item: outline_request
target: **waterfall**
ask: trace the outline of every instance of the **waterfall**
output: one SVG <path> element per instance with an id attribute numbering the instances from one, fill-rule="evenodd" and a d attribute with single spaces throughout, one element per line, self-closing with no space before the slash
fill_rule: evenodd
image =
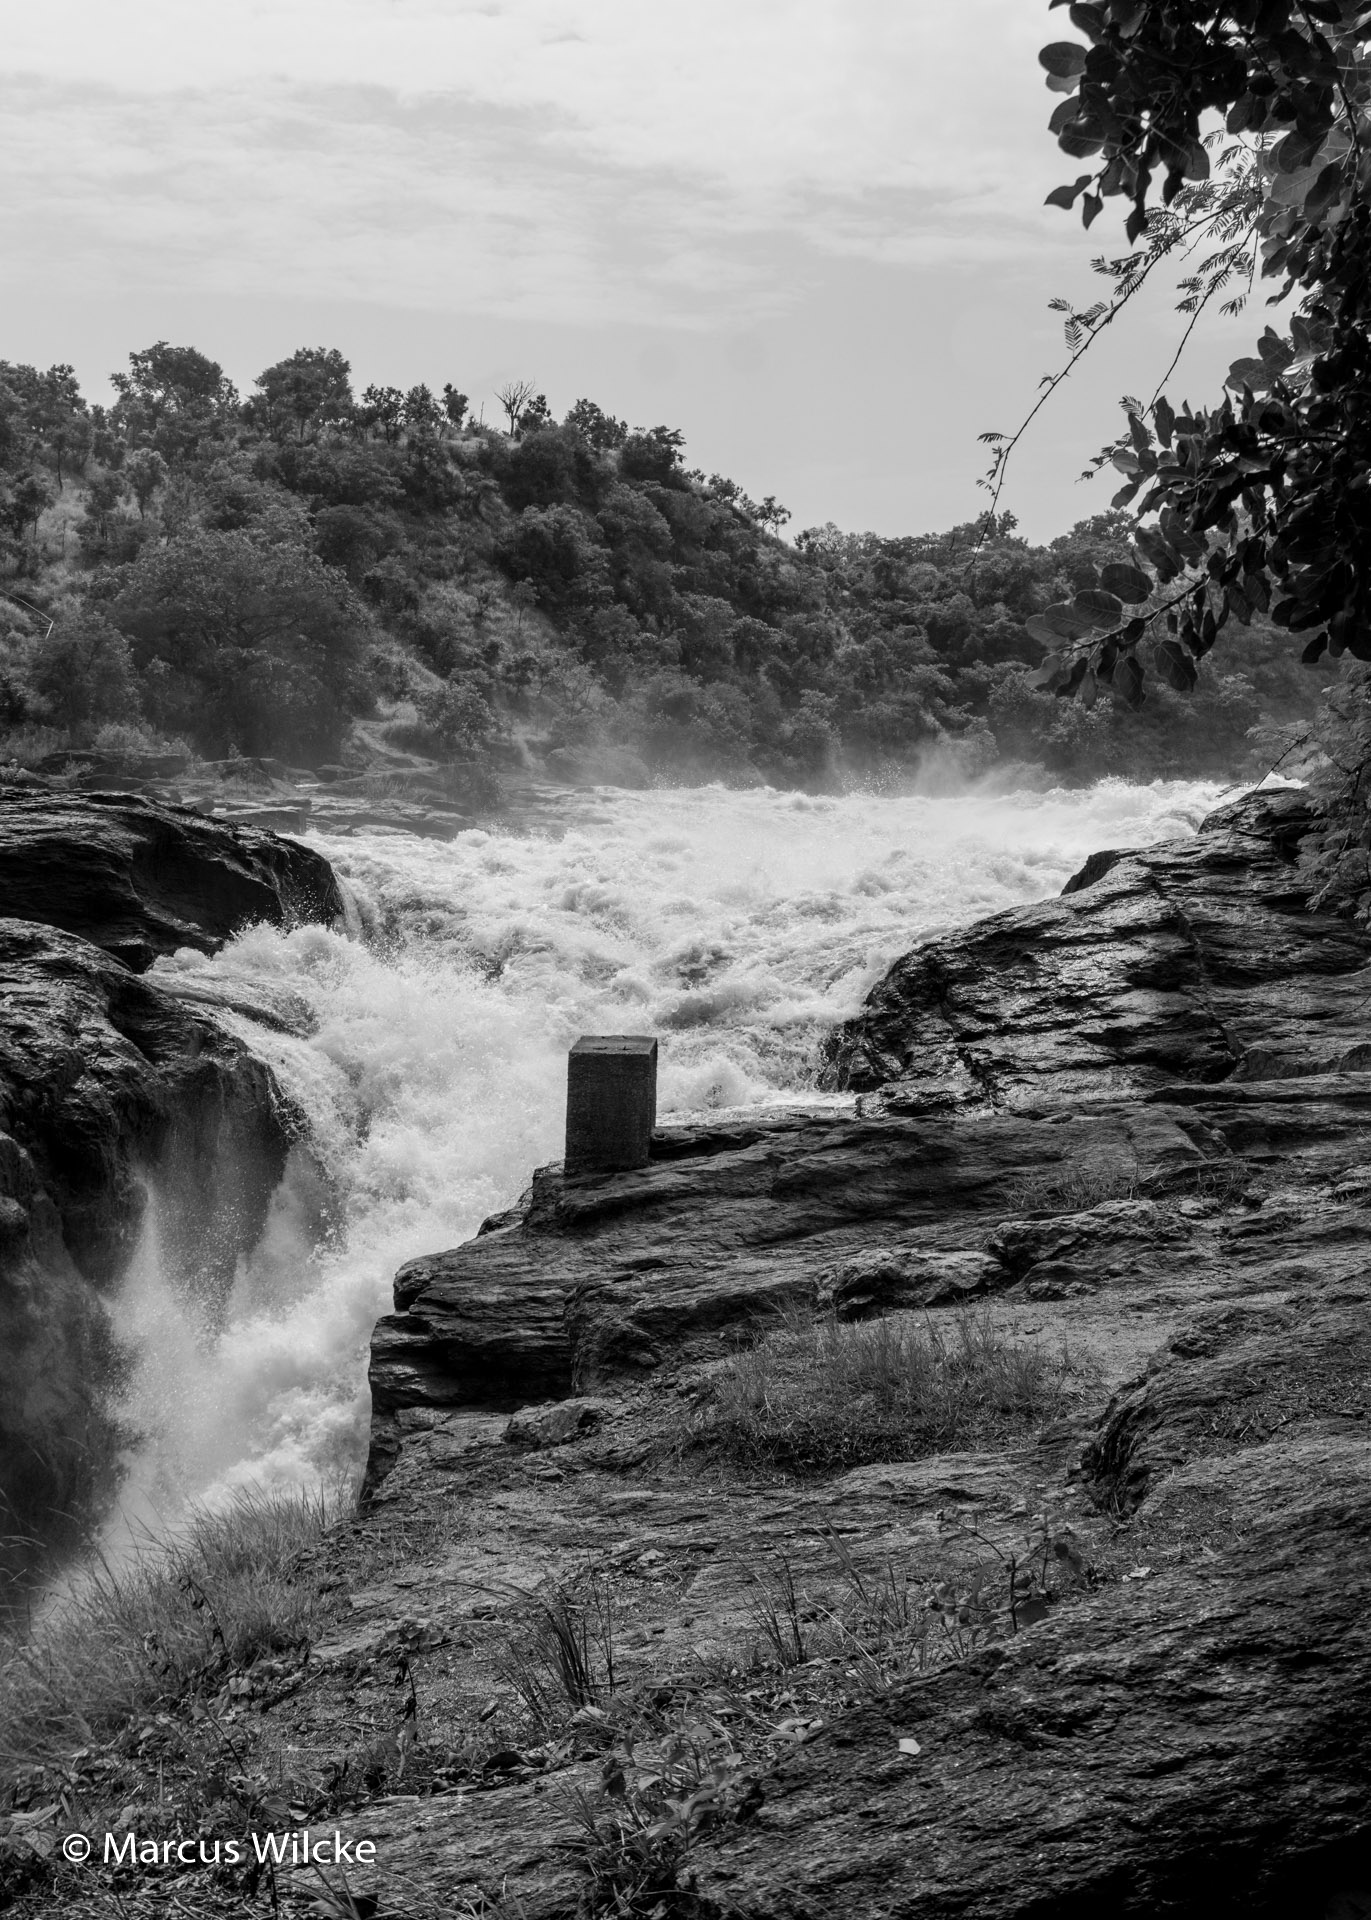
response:
<path id="1" fill-rule="evenodd" d="M 214 1498 L 244 1483 L 299 1484 L 359 1473 L 366 1452 L 366 1344 L 402 1260 L 458 1243 L 521 1191 L 534 1165 L 560 1156 L 566 1049 L 581 1031 L 645 1031 L 661 1036 L 659 1112 L 667 1119 L 745 1105 L 821 1100 L 810 1084 L 819 1044 L 896 956 L 932 933 L 1056 893 L 1090 852 L 1185 835 L 1222 796 L 1211 782 L 1105 783 L 1088 790 L 893 797 L 861 794 L 833 797 L 707 788 L 567 795 L 554 824 L 465 832 L 446 842 L 383 831 L 311 836 L 347 883 L 350 929 L 248 929 L 212 960 L 186 951 L 154 970 L 213 991 L 246 981 L 305 1004 L 309 1031 L 290 1033 L 241 1011 L 218 1015 L 266 1060 L 309 1124 L 254 1253 L 241 1261 L 226 1308 L 207 1321 L 188 1306 L 160 1251 L 156 1204 L 115 1316 L 136 1358 L 122 1413 L 141 1437 L 130 1465 L 129 1496 L 161 1514 L 190 1498 Z"/>

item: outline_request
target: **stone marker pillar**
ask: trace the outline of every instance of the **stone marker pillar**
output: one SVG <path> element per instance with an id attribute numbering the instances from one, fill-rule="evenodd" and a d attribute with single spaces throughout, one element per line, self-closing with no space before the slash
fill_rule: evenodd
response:
<path id="1" fill-rule="evenodd" d="M 657 1039 L 640 1035 L 589 1035 L 579 1038 L 569 1052 L 564 1170 L 568 1176 L 633 1169 L 647 1165 L 656 1112 Z"/>

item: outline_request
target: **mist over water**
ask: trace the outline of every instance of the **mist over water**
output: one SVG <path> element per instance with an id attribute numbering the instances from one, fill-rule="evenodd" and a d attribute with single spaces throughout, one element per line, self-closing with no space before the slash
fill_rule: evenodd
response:
<path id="1" fill-rule="evenodd" d="M 115 1319 L 140 1356 L 124 1413 L 145 1440 L 132 1460 L 123 1511 L 158 1525 L 193 1498 L 216 1498 L 242 1484 L 310 1483 L 357 1474 L 366 1455 L 366 1347 L 401 1261 L 458 1244 L 523 1189 L 534 1166 L 561 1156 L 566 1049 L 581 1031 L 650 1031 L 660 1036 L 659 1115 L 668 1120 L 744 1105 L 820 1100 L 811 1083 L 824 1032 L 850 1014 L 892 959 L 929 935 L 1012 906 L 1054 895 L 1093 850 L 1155 842 L 1189 832 L 1224 793 L 1215 783 L 1109 783 L 1087 790 L 932 798 L 828 797 L 708 788 L 568 795 L 547 829 L 469 831 L 446 843 L 387 831 L 313 839 L 355 891 L 370 937 L 363 943 L 320 928 L 248 930 L 213 959 L 186 952 L 158 967 L 298 996 L 313 1016 L 310 1037 L 291 1036 L 238 1012 L 221 1016 L 270 1066 L 310 1123 L 309 1147 L 294 1154 L 259 1248 L 241 1264 L 226 1312 L 189 1300 L 162 1256 L 157 1196 Z"/>

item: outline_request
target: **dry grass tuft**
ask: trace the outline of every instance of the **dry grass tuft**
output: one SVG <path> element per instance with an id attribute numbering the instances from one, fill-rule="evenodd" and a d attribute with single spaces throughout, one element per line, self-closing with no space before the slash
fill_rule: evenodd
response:
<path id="1" fill-rule="evenodd" d="M 958 1314 L 946 1333 L 928 1321 L 899 1315 L 860 1323 L 839 1323 L 796 1307 L 785 1310 L 755 1345 L 733 1357 L 714 1375 L 710 1397 L 692 1418 L 694 1437 L 746 1465 L 762 1464 L 817 1472 L 993 1444 L 1040 1426 L 1073 1403 L 1091 1374 L 1064 1349 L 1054 1355 L 1036 1342 L 1008 1339 L 988 1312 Z"/>
<path id="2" fill-rule="evenodd" d="M 183 1702 L 188 1695 L 217 1693 L 227 1676 L 245 1670 L 261 1657 L 304 1648 L 315 1630 L 322 1603 L 310 1578 L 302 1577 L 301 1556 L 320 1539 L 332 1516 L 322 1496 L 242 1492 L 224 1509 L 196 1513 L 174 1543 L 149 1542 L 126 1561 L 99 1563 L 82 1573 L 27 1634 L 0 1641 L 0 1774 L 54 1762 L 77 1746 L 96 1743 L 138 1715 Z"/>
<path id="3" fill-rule="evenodd" d="M 1053 1176 L 1015 1182 L 1005 1189 L 1002 1204 L 1006 1211 L 1013 1213 L 1071 1213 L 1084 1212 L 1113 1201 L 1138 1199 L 1145 1192 L 1142 1171 L 1136 1160 L 1130 1164 L 1085 1162 L 1065 1166 Z"/>

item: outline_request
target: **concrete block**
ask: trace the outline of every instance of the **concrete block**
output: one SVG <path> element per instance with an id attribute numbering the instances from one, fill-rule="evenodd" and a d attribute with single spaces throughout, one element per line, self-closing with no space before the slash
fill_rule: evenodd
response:
<path id="1" fill-rule="evenodd" d="M 656 1117 L 657 1039 L 646 1035 L 590 1035 L 579 1038 L 569 1052 L 564 1170 L 568 1176 L 634 1169 L 648 1164 L 651 1136 Z"/>

